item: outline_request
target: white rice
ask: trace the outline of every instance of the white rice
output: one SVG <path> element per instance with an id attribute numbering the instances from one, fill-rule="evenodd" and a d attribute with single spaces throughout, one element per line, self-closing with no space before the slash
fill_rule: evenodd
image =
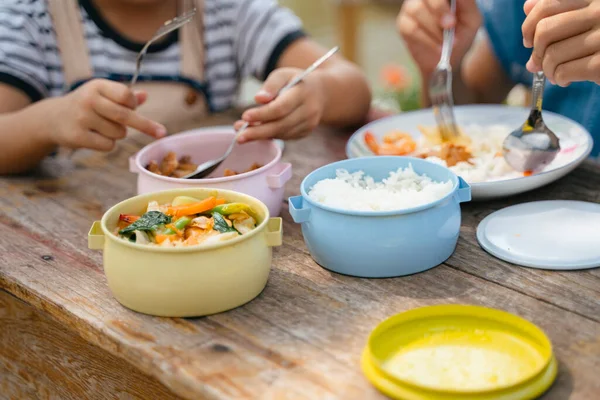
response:
<path id="1" fill-rule="evenodd" d="M 472 139 L 470 149 L 472 154 L 471 163 L 461 162 L 448 168 L 469 183 L 487 182 L 517 178 L 523 177 L 523 173 L 516 171 L 510 167 L 502 156 L 498 157 L 497 154 L 502 152 L 502 145 L 505 138 L 515 128 L 507 125 L 488 125 L 484 126 L 472 124 L 462 127 L 463 132 Z M 581 152 L 571 152 L 567 153 L 561 152 L 551 164 L 543 170 L 550 170 L 574 160 Z M 563 150 L 578 144 L 561 135 L 561 146 Z M 435 157 L 428 157 L 427 160 L 447 167 L 446 161 Z M 425 138 L 421 137 L 418 147 L 422 149 L 432 149 L 430 145 L 425 142 Z"/>
<path id="2" fill-rule="evenodd" d="M 452 191 L 453 186 L 451 181 L 437 182 L 425 175 L 419 175 L 413 170 L 412 165 L 405 169 L 401 168 L 394 172 L 390 172 L 389 177 L 377 183 L 371 176 L 365 176 L 363 171 L 351 173 L 343 169 L 336 170 L 336 178 L 322 180 L 316 183 L 310 190 L 308 194 L 311 199 L 318 203 L 335 208 L 357 211 L 385 211 L 400 210 L 415 207 L 433 202 L 442 198 Z"/>
<path id="3" fill-rule="evenodd" d="M 503 157 L 496 157 L 497 153 L 502 152 L 502 145 L 505 138 L 511 131 L 510 127 L 502 125 L 491 125 L 487 126 L 473 125 L 463 127 L 463 132 L 467 134 L 471 139 L 470 149 L 473 156 L 469 163 L 465 162 L 461 162 L 448 168 L 470 183 L 482 182 L 515 178 L 524 176 L 522 174 L 512 169 L 506 162 Z M 444 166 L 448 166 L 445 161 L 436 157 L 429 157 L 426 159 Z M 426 148 L 431 148 L 423 142 L 418 145 Z"/>

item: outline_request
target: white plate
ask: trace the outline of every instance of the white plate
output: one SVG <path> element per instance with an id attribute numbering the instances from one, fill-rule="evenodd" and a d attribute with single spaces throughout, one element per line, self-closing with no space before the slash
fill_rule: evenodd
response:
<path id="1" fill-rule="evenodd" d="M 541 172 L 528 177 L 520 177 L 484 182 L 470 182 L 473 200 L 485 200 L 519 194 L 548 184 L 562 177 L 570 172 L 588 157 L 592 149 L 593 141 L 589 133 L 579 124 L 563 116 L 544 111 L 544 119 L 548 126 L 560 137 L 563 153 L 559 154 L 556 159 Z M 347 158 L 353 158 L 373 155 L 364 142 L 364 135 L 366 131 L 370 131 L 380 139 L 387 133 L 393 130 L 401 130 L 410 134 L 416 138 L 421 136 L 417 126 L 435 126 L 435 122 L 431 108 L 417 111 L 403 113 L 375 121 L 359 129 L 349 140 L 346 147 Z M 469 105 L 455 107 L 457 123 L 462 126 L 475 125 L 505 125 L 513 129 L 521 126 L 528 116 L 529 109 L 525 108 L 500 105 Z"/>
<path id="2" fill-rule="evenodd" d="M 571 270 L 593 268 L 600 266 L 600 204 L 576 201 L 542 201 L 521 204 L 502 209 L 487 216 L 478 226 L 477 237 L 479 243 L 485 251 L 498 258 L 511 263 L 527 267 L 556 270 Z"/>

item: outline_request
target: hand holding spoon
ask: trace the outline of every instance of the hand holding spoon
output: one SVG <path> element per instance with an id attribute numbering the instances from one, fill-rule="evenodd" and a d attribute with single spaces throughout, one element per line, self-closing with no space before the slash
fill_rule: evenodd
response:
<path id="1" fill-rule="evenodd" d="M 237 132 L 229 148 L 225 151 L 224 155 L 216 159 L 210 160 L 199 165 L 194 172 L 182 177 L 182 179 L 200 179 L 210 174 L 231 154 L 235 144 L 243 131 L 250 125 L 247 121 Z M 309 74 L 339 50 L 337 46 L 330 50 L 300 74 L 288 82 L 284 87 L 280 89 L 277 95 L 277 97 L 300 82 Z"/>
<path id="2" fill-rule="evenodd" d="M 522 127 L 512 132 L 505 140 L 503 144 L 503 152 L 506 162 L 514 169 L 522 172 L 539 170 L 552 162 L 560 150 L 559 139 L 546 125 L 542 118 L 542 101 L 545 82 L 546 78 L 543 72 L 538 72 L 534 74 L 532 107 L 528 118 Z"/>

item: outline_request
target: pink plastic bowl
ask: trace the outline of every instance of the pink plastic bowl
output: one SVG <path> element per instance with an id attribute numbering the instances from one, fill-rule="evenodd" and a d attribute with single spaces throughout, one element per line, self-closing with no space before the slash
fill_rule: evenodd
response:
<path id="1" fill-rule="evenodd" d="M 291 164 L 280 162 L 282 152 L 275 142 L 271 141 L 252 142 L 235 146 L 230 156 L 207 178 L 199 180 L 190 180 L 160 176 L 152 173 L 145 168 L 152 159 L 159 163 L 169 151 L 175 152 L 178 157 L 189 155 L 194 163 L 200 164 L 223 155 L 233 139 L 235 133 L 231 127 L 215 127 L 194 130 L 164 138 L 145 147 L 129 159 L 130 171 L 138 175 L 137 192 L 141 194 L 171 189 L 197 187 L 234 190 L 254 197 L 266 204 L 272 216 L 279 216 L 283 202 L 284 186 L 291 177 Z M 260 169 L 230 177 L 223 177 L 224 171 L 227 168 L 237 171 L 247 170 L 255 162 L 264 166 Z"/>

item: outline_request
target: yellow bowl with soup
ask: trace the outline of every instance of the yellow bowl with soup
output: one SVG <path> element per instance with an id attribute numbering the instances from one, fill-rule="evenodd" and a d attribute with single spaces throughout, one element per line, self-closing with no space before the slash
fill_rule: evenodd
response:
<path id="1" fill-rule="evenodd" d="M 281 244 L 282 236 L 281 218 L 270 218 L 267 206 L 253 197 L 232 191 L 197 188 L 170 190 L 136 196 L 115 205 L 106 212 L 101 221 L 96 221 L 88 234 L 89 248 L 103 250 L 103 264 L 109 287 L 116 299 L 124 306 L 138 312 L 159 316 L 174 317 L 192 317 L 212 314 L 232 309 L 248 302 L 258 296 L 267 283 L 272 261 L 272 248 Z M 249 222 L 245 216 L 251 215 L 252 226 L 244 228 L 238 221 Z M 205 211 L 201 204 L 211 204 L 212 208 Z M 214 198 L 223 204 L 209 203 Z M 183 215 L 196 210 L 195 214 Z M 185 216 L 190 221 L 182 221 Z"/>
<path id="2" fill-rule="evenodd" d="M 557 374 L 557 364 L 549 339 L 537 326 L 518 316 L 502 311 L 483 307 L 464 305 L 438 305 L 411 310 L 389 318 L 374 329 L 370 336 L 362 358 L 362 369 L 366 376 L 380 391 L 393 398 L 407 400 L 438 400 L 461 399 L 483 400 L 536 399 L 551 386 Z"/>

